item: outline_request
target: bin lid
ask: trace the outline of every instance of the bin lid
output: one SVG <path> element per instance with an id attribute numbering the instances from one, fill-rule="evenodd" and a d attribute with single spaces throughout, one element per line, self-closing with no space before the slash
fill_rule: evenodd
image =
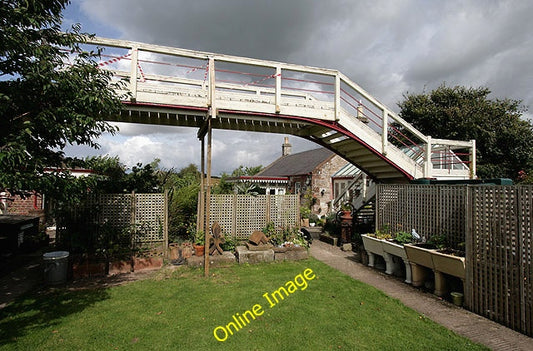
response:
<path id="1" fill-rule="evenodd" d="M 53 251 L 55 252 L 51 252 L 43 254 L 43 259 L 48 260 L 52 260 L 63 259 L 69 257 L 69 252 L 65 251 Z"/>

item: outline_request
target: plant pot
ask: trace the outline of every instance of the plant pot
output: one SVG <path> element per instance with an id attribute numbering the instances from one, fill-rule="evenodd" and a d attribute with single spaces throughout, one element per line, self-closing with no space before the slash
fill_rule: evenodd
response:
<path id="1" fill-rule="evenodd" d="M 194 247 L 196 256 L 203 256 L 205 252 L 205 246 L 203 245 L 195 245 Z"/>
<path id="2" fill-rule="evenodd" d="M 451 292 L 452 300 L 455 305 L 461 307 L 463 304 L 464 295 L 462 293 L 458 292 Z"/>

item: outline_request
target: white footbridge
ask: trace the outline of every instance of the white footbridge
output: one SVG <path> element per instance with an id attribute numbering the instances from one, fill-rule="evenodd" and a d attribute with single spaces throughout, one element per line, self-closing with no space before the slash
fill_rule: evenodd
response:
<path id="1" fill-rule="evenodd" d="M 114 39 L 90 38 L 86 45 L 104 48 L 100 67 L 113 72 L 115 79 L 126 81 L 119 93 L 127 95 L 120 115 L 108 117 L 111 121 L 195 127 L 203 129 L 209 116 L 213 128 L 253 132 L 266 132 L 295 135 L 312 141 L 333 151 L 358 167 L 375 182 L 405 182 L 416 178 L 461 179 L 474 178 L 476 173 L 476 141 L 461 141 L 437 139 L 424 135 L 342 73 L 335 70 L 182 49 Z"/>

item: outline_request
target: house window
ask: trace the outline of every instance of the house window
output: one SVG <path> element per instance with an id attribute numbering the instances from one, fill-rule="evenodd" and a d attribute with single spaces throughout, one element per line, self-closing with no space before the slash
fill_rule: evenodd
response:
<path id="1" fill-rule="evenodd" d="M 301 188 L 301 184 L 300 182 L 296 182 L 295 185 L 295 193 L 298 194 L 300 193 Z"/>

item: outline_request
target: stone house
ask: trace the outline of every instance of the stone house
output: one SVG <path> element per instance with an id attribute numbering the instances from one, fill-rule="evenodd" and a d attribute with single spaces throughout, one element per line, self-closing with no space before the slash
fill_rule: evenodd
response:
<path id="1" fill-rule="evenodd" d="M 319 215 L 324 215 L 328 213 L 331 200 L 333 199 L 332 175 L 348 163 L 344 159 L 328 149 L 320 148 L 292 154 L 292 148 L 286 136 L 282 148 L 282 155 L 256 175 L 246 180 L 257 182 L 260 187 L 265 189 L 268 194 L 281 194 L 288 193 L 301 195 L 301 201 L 305 201 L 306 195 L 312 199 L 312 213 Z"/>

